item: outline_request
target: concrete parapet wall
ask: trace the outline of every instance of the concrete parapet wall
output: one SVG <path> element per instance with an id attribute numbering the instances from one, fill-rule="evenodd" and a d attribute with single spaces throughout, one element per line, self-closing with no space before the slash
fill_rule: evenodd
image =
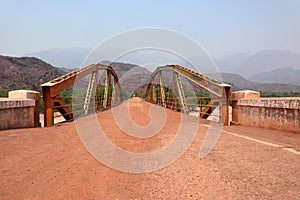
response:
<path id="1" fill-rule="evenodd" d="M 242 99 L 237 98 L 233 98 L 234 110 L 235 113 L 232 115 L 236 117 L 234 121 L 240 124 L 274 129 L 293 132 L 300 133 L 300 98 L 296 97 L 280 98 L 260 98 L 259 96 L 250 99 L 244 98 L 242 94 L 235 94 L 232 96 L 238 96 Z M 237 93 L 242 93 L 245 91 L 238 91 Z"/>
<path id="2" fill-rule="evenodd" d="M 5 98 L 0 98 L 0 109 L 18 108 L 23 107 L 34 107 L 35 105 L 35 104 L 34 100 L 26 99 L 21 100 L 20 98 L 20 100 Z"/>
<path id="3" fill-rule="evenodd" d="M 241 99 L 259 99 L 260 97 L 260 93 L 256 91 L 246 90 L 242 90 L 244 91 L 239 91 L 233 92 L 231 97 L 232 99 L 232 101 L 237 101 Z"/>
<path id="4" fill-rule="evenodd" d="M 39 92 L 23 90 L 19 90 L 17 91 L 13 91 L 9 92 L 9 98 L 0 98 L 0 130 L 6 129 L 21 128 L 36 127 L 40 126 L 39 119 Z"/>
<path id="5" fill-rule="evenodd" d="M 283 98 L 269 98 L 251 99 L 242 99 L 238 101 L 239 106 L 243 106 L 264 107 L 277 108 L 296 109 L 300 109 L 300 98 L 294 97 L 293 98 L 289 97 L 285 97 Z"/>
<path id="6" fill-rule="evenodd" d="M 25 90 L 16 90 L 14 91 L 9 91 L 8 96 L 11 99 L 29 99 L 38 100 L 39 102 L 40 97 L 40 93 L 35 91 Z"/>

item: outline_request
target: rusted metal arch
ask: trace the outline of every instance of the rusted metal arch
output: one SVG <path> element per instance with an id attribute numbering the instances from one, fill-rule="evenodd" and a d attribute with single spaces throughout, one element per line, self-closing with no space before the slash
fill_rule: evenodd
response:
<path id="1" fill-rule="evenodd" d="M 114 83 L 113 87 L 118 86 L 118 90 L 120 87 L 118 81 L 118 77 L 116 73 L 111 66 L 100 64 L 92 64 L 85 67 L 71 72 L 50 81 L 41 85 L 44 103 L 44 127 L 51 127 L 54 123 L 54 115 L 53 108 L 54 104 L 59 104 L 62 109 L 62 112 L 67 113 L 73 112 L 67 108 L 59 97 L 61 91 L 74 84 L 77 79 L 81 79 L 90 74 L 96 71 L 103 70 L 107 70 L 107 76 L 113 75 L 114 79 Z M 71 114 L 63 116 L 67 119 L 70 119 L 74 116 Z M 108 85 L 106 85 L 105 92 L 106 94 L 108 90 Z M 110 80 L 110 76 L 108 79 Z M 107 93 L 106 96 L 107 99 Z"/>
<path id="2" fill-rule="evenodd" d="M 231 87 L 231 86 L 222 82 L 203 75 L 199 73 L 189 69 L 183 67 L 179 65 L 165 65 L 167 66 L 162 66 L 157 68 L 152 74 L 150 78 L 150 80 L 147 86 L 146 87 L 146 93 L 145 97 L 147 101 L 153 102 L 154 94 L 154 77 L 159 74 L 159 83 L 160 91 L 163 87 L 161 79 L 161 71 L 166 70 L 171 70 L 177 75 L 179 74 L 198 85 L 208 91 L 214 96 L 218 97 L 221 99 L 220 108 L 220 123 L 224 125 L 229 125 L 229 98 Z M 184 99 L 180 99 L 182 103 L 183 105 L 184 103 Z M 149 96 L 149 92 L 151 91 L 150 98 Z M 209 105 L 213 103 L 214 102 L 210 102 Z"/>

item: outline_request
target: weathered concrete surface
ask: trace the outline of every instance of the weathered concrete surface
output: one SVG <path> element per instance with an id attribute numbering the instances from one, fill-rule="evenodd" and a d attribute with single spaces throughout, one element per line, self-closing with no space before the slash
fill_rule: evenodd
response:
<path id="1" fill-rule="evenodd" d="M 236 123 L 240 122 L 239 121 L 238 116 L 239 111 L 238 108 L 238 101 L 241 99 L 259 99 L 260 97 L 260 93 L 256 91 L 246 90 L 242 91 L 239 91 L 233 92 L 231 96 L 232 102 L 232 121 Z"/>
<path id="2" fill-rule="evenodd" d="M 293 132 L 300 133 L 300 97 L 275 98 L 259 98 L 259 95 L 254 96 L 254 92 L 252 95 L 248 96 L 244 94 L 243 95 L 244 91 L 240 91 L 233 93 L 233 108 L 234 106 L 233 117 L 234 121 L 240 124 L 268 128 Z"/>
<path id="3" fill-rule="evenodd" d="M 238 116 L 239 120 L 239 123 L 247 125 L 268 128 L 272 128 L 280 130 L 295 132 L 300 133 L 300 98 L 295 99 L 287 98 L 270 99 L 264 98 L 266 99 L 251 100 L 245 99 L 239 100 L 238 105 L 239 103 L 239 112 Z"/>
<path id="4" fill-rule="evenodd" d="M 34 108 L 35 104 L 34 100 L 27 99 L 19 100 L 15 100 L 7 98 L 1 98 L 0 101 L 0 130 L 6 129 L 19 128 L 30 127 L 34 127 Z"/>
<path id="5" fill-rule="evenodd" d="M 39 107 L 40 93 L 36 91 L 26 90 L 16 90 L 14 91 L 10 91 L 8 94 L 9 98 L 12 99 L 31 99 L 35 101 L 34 116 L 34 127 L 39 127 L 41 126 L 40 122 Z"/>
<path id="6" fill-rule="evenodd" d="M 9 91 L 8 96 L 11 99 L 29 99 L 38 100 L 39 102 L 40 97 L 40 93 L 36 91 L 26 90 L 15 90 L 13 91 Z"/>
<path id="7" fill-rule="evenodd" d="M 231 97 L 232 99 L 232 101 L 237 101 L 241 99 L 259 99 L 260 97 L 260 93 L 256 91 L 248 90 L 242 90 L 244 91 L 239 91 L 233 92 Z"/>
<path id="8" fill-rule="evenodd" d="M 39 92 L 31 91 L 22 90 L 18 91 L 13 91 L 9 92 L 9 98 L 0 98 L 0 130 L 6 129 L 21 128 L 36 127 L 40 126 L 39 119 Z"/>

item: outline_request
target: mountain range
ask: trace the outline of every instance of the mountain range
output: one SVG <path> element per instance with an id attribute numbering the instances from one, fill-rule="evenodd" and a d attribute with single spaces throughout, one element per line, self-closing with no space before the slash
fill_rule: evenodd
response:
<path id="1" fill-rule="evenodd" d="M 300 85 L 287 84 L 279 83 L 261 83 L 248 80 L 242 76 L 238 74 L 228 73 L 221 73 L 222 81 L 232 85 L 232 91 L 243 90 L 251 90 L 263 92 L 285 93 L 293 92 L 296 93 L 300 93 Z M 214 74 L 205 74 L 208 76 L 217 79 L 221 76 Z"/>
<path id="2" fill-rule="evenodd" d="M 284 50 L 272 49 L 274 50 L 264 50 L 260 51 L 253 55 L 244 54 L 240 53 L 216 59 L 216 63 L 219 68 L 221 72 L 231 73 L 235 73 L 243 76 L 249 80 L 257 82 L 266 83 L 280 83 L 295 84 L 299 84 L 300 58 L 300 54 Z"/>
<path id="3" fill-rule="evenodd" d="M 289 84 L 300 85 L 300 71 L 299 69 L 285 68 L 280 68 L 282 69 L 277 69 L 266 72 L 263 72 L 259 74 L 255 75 L 250 79 L 255 82 L 266 83 L 280 83 Z"/>
<path id="4" fill-rule="evenodd" d="M 238 74 L 253 82 L 266 83 L 278 83 L 300 85 L 300 54 L 286 50 L 272 49 L 260 51 L 252 55 L 244 53 L 240 53 L 213 59 L 215 62 L 220 72 Z M 67 69 L 80 67 L 86 57 L 91 49 L 87 48 L 72 48 L 58 49 L 56 48 L 29 54 L 30 56 L 34 56 L 43 60 L 51 64 L 56 67 L 63 67 Z"/>
<path id="5" fill-rule="evenodd" d="M 57 68 L 35 57 L 23 57 L 19 58 L 6 56 L 0 56 L 0 69 L 2 73 L 0 73 L 0 89 L 22 89 L 22 88 L 38 90 L 41 84 L 64 74 L 70 71 L 71 69 Z M 221 73 L 223 81 L 232 85 L 232 91 L 238 90 L 247 89 L 265 92 L 293 92 L 300 93 L 300 85 L 285 84 L 279 83 L 258 83 L 247 79 L 240 75 L 231 73 Z M 121 87 L 131 93 L 137 89 L 142 90 L 138 87 L 144 86 L 148 83 L 151 72 L 137 65 L 126 63 L 114 62 L 110 64 L 114 69 L 118 75 Z M 290 71 L 291 76 L 296 74 L 297 70 L 285 69 Z M 261 77 L 264 81 L 268 80 L 263 77 L 265 74 L 263 73 L 256 77 L 257 79 Z M 278 74 L 282 77 L 282 71 L 278 70 L 274 70 L 274 73 Z M 214 74 L 206 74 L 213 78 L 219 78 Z M 289 74 L 287 74 L 285 78 L 288 78 Z"/>
<path id="6" fill-rule="evenodd" d="M 51 65 L 41 60 L 34 57 L 25 57 L 19 58 L 15 57 L 3 56 L 0 55 L 0 89 L 31 89 L 36 90 L 40 89 L 40 84 L 51 80 L 66 73 L 58 68 L 55 68 Z"/>
<path id="7" fill-rule="evenodd" d="M 42 51 L 37 52 L 24 55 L 25 56 L 33 56 L 37 58 L 41 59 L 47 62 L 56 67 L 62 67 L 68 69 L 79 68 L 83 62 L 85 58 L 91 50 L 90 48 L 52 48 L 54 49 L 49 49 Z"/>
<path id="8" fill-rule="evenodd" d="M 0 55 L 0 89 L 8 89 L 12 90 L 19 89 L 25 89 L 40 90 L 40 85 L 51 80 L 76 69 L 62 68 L 56 68 L 40 59 L 33 57 L 22 57 L 20 58 Z M 119 78 L 119 82 L 123 89 L 124 89 L 131 93 L 135 91 L 139 86 L 143 86 L 147 84 L 149 80 L 151 73 L 146 69 L 133 64 L 123 63 L 114 63 L 106 62 L 106 64 L 109 64 L 113 67 Z M 100 81 L 103 85 L 105 81 L 104 76 L 100 77 Z"/>

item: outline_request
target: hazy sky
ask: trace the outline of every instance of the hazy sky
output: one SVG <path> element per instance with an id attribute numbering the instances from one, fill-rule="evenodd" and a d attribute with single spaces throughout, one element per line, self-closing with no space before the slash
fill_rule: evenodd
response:
<path id="1" fill-rule="evenodd" d="M 89 0 L 83 1 L 67 0 L 63 1 L 57 0 L 0 0 L 0 25 L 1 29 L 0 46 L 0 54 L 20 55 L 52 48 L 87 47 L 93 47 L 116 34 L 132 29 L 144 27 L 161 27 L 175 30 L 187 35 L 203 45 L 210 54 L 215 57 L 239 52 L 254 53 L 263 49 L 285 49 L 300 53 L 300 0 L 222 0 L 216 1 L 212 0 L 178 1 L 174 0 L 170 1 L 135 1 L 131 0 L 123 1 L 96 1 Z"/>

